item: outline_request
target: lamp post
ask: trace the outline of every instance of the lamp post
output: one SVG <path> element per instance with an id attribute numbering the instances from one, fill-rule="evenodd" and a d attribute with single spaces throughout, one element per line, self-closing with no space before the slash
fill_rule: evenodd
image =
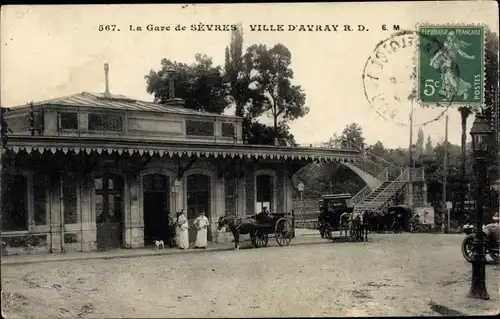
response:
<path id="1" fill-rule="evenodd" d="M 297 184 L 298 190 L 300 193 L 300 200 L 302 204 L 303 202 L 303 198 L 304 184 L 301 182 L 299 182 L 298 186 Z"/>
<path id="2" fill-rule="evenodd" d="M 303 202 L 303 193 L 305 186 L 302 182 L 298 182 L 300 183 L 297 186 L 298 190 L 300 193 L 300 197 L 302 214 L 306 213 L 305 212 L 305 206 Z M 293 236 L 295 239 L 295 215 L 292 216 L 293 232 Z"/>
<path id="3" fill-rule="evenodd" d="M 329 183 L 330 194 L 334 193 L 333 192 L 333 184 L 334 183 L 330 182 Z"/>
<path id="4" fill-rule="evenodd" d="M 484 241 L 482 229 L 483 219 L 483 193 L 485 190 L 485 184 L 487 176 L 486 165 L 486 158 L 490 150 L 492 133 L 489 125 L 484 116 L 477 114 L 470 133 L 472 137 L 472 145 L 474 157 L 474 169 L 477 181 L 476 194 L 476 210 L 477 214 L 476 218 L 475 237 L 473 243 L 474 249 L 472 267 L 472 281 L 468 297 L 486 300 L 490 298 L 486 288 L 485 279 L 486 279 L 485 268 L 486 263 Z"/>
<path id="5" fill-rule="evenodd" d="M 416 158 L 417 159 L 418 157 L 416 144 L 412 144 L 410 147 L 410 169 L 409 178 L 408 183 L 409 181 L 408 188 L 408 198 L 410 207 L 414 208 L 414 193 L 413 176 Z"/>
<path id="6" fill-rule="evenodd" d="M 499 214 L 500 212 L 500 206 L 499 208 L 500 202 L 500 198 L 499 194 L 500 190 L 500 179 L 492 183 L 491 188 L 495 193 L 493 194 L 496 196 L 496 200 L 494 201 L 495 205 L 495 206 L 492 207 L 496 213 L 497 214 Z"/>

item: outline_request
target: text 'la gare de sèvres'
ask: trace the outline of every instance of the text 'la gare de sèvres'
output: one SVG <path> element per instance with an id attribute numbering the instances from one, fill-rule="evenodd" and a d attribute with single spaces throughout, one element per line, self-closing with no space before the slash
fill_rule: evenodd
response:
<path id="1" fill-rule="evenodd" d="M 342 25 L 338 24 L 248 24 L 248 31 L 261 32 L 284 32 L 288 31 L 295 32 L 324 32 L 355 31 L 370 31 L 365 25 L 357 24 L 356 25 L 346 24 Z M 174 31 L 235 31 L 239 26 L 235 24 L 209 24 L 197 23 L 199 24 L 183 25 L 179 24 L 175 25 L 161 25 L 149 24 L 145 26 L 139 25 L 129 25 L 129 31 L 147 31 L 151 32 Z M 390 26 L 385 24 L 380 26 L 383 31 L 390 30 L 398 31 L 400 29 L 399 25 L 394 25 Z M 107 28 L 103 27 L 101 31 L 112 31 L 117 28 Z"/>

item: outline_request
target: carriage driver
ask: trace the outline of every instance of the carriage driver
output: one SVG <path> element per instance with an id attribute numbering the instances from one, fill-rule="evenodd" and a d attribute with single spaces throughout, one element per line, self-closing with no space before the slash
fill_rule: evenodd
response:
<path id="1" fill-rule="evenodd" d="M 257 220 L 262 221 L 267 221 L 269 219 L 270 215 L 270 213 L 267 207 L 268 206 L 264 206 L 261 212 L 256 214 L 255 217 Z"/>

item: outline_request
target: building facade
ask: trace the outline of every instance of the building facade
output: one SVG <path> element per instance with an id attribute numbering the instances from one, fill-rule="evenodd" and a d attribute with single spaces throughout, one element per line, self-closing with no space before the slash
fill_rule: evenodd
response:
<path id="1" fill-rule="evenodd" d="M 165 239 L 169 216 L 174 217 L 179 210 L 184 209 L 190 222 L 190 240 L 194 242 L 193 220 L 204 211 L 211 222 L 209 241 L 217 241 L 225 238 L 217 229 L 216 223 L 220 215 L 248 215 L 258 212 L 266 205 L 273 212 L 292 212 L 292 188 L 291 178 L 298 169 L 314 161 L 352 161 L 360 156 L 357 150 L 246 145 L 242 140 L 242 118 L 184 109 L 182 100 L 173 98 L 164 105 L 134 100 L 120 95 L 85 93 L 39 102 L 26 106 L 10 108 L 5 117 L 9 130 L 1 160 L 2 166 L 2 243 L 8 254 L 36 251 L 44 252 L 85 251 L 118 248 L 137 248 L 152 245 L 153 239 Z"/>

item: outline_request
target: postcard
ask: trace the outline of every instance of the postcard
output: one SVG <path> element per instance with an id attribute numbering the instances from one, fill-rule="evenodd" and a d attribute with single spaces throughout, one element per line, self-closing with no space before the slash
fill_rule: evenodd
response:
<path id="1" fill-rule="evenodd" d="M 499 26 L 497 1 L 418 1 L 366 2 L 296 3 L 80 5 L 7 5 L 1 7 L 0 120 L 1 295 L 2 318 L 43 317 L 264 317 L 474 315 L 499 313 L 499 204 L 500 200 L 499 133 Z"/>

